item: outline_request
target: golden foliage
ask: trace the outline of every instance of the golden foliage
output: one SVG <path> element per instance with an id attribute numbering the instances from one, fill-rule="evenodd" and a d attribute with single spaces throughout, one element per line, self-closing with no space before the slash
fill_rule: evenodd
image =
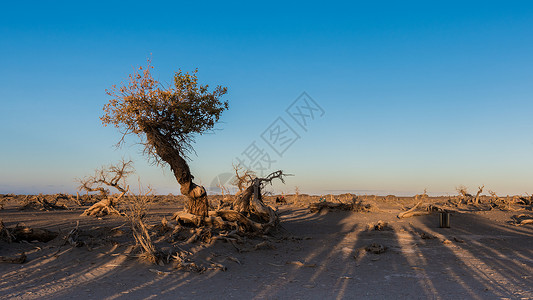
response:
<path id="1" fill-rule="evenodd" d="M 146 67 L 140 67 L 131 74 L 128 81 L 119 85 L 114 85 L 105 92 L 112 98 L 104 107 L 104 114 L 101 118 L 104 125 L 112 125 L 120 129 L 123 136 L 119 144 L 123 142 L 126 135 L 135 134 L 141 137 L 141 142 L 145 147 L 145 152 L 158 163 L 162 161 L 154 149 L 153 141 L 146 140 L 146 132 L 156 132 L 168 142 L 171 147 L 177 150 L 184 156 L 192 150 L 193 134 L 202 134 L 212 129 L 223 111 L 228 108 L 228 101 L 223 102 L 219 99 L 228 92 L 226 87 L 217 86 L 212 92 L 208 92 L 209 85 L 199 85 L 196 70 L 191 73 L 184 73 L 180 70 L 174 74 L 173 83 L 165 87 L 150 74 L 153 67 L 149 58 Z"/>

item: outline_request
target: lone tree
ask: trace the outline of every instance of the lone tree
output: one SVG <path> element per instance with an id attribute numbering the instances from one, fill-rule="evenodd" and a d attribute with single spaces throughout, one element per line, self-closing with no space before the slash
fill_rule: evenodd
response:
<path id="1" fill-rule="evenodd" d="M 168 164 L 180 186 L 181 193 L 188 198 L 187 212 L 202 218 L 208 216 L 208 201 L 205 188 L 194 183 L 194 178 L 186 161 L 187 155 L 194 151 L 191 145 L 194 140 L 195 135 L 209 132 L 219 119 L 222 112 L 228 108 L 228 101 L 221 101 L 221 97 L 227 93 L 227 88 L 218 86 L 210 93 L 208 85 L 198 85 L 197 70 L 191 73 L 184 73 L 180 70 L 175 73 L 172 84 L 164 85 L 152 77 L 151 73 L 152 65 L 149 59 L 146 67 L 140 67 L 129 75 L 128 82 L 113 86 L 105 92 L 112 98 L 109 103 L 104 106 L 104 114 L 101 118 L 104 125 L 113 125 L 121 130 L 122 136 L 119 145 L 123 142 L 126 136 L 131 134 L 139 136 L 144 147 L 144 152 L 157 164 L 161 165 Z"/>

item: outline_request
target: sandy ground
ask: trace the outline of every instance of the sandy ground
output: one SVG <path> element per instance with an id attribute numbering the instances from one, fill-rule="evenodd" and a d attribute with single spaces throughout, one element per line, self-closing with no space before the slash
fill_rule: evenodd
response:
<path id="1" fill-rule="evenodd" d="M 438 214 L 401 219 L 396 218 L 403 205 L 379 201 L 372 204 L 380 210 L 369 213 L 357 213 L 344 211 L 311 213 L 301 205 L 291 204 L 278 206 L 284 233 L 271 240 L 276 249 L 263 249 L 240 253 L 229 243 L 218 241 L 211 245 L 198 243 L 188 246 L 195 260 L 217 262 L 227 267 L 227 271 L 209 270 L 201 274 L 175 270 L 172 265 L 150 265 L 130 256 L 132 240 L 127 224 L 119 217 L 110 216 L 99 219 L 79 216 L 83 208 L 65 211 L 52 211 L 18 210 L 8 203 L 0 213 L 0 217 L 8 228 L 22 222 L 29 226 L 45 228 L 60 232 L 59 237 L 49 242 L 0 243 L 0 256 L 10 256 L 24 251 L 29 259 L 23 264 L 0 264 L 0 298 L 13 299 L 152 299 L 371 299 L 533 299 L 533 225 L 517 227 L 508 223 L 514 212 L 495 211 L 454 213 L 451 217 L 451 228 L 439 228 Z M 63 244 L 63 238 L 78 222 L 82 232 L 91 233 L 94 244 L 76 248 Z M 179 209 L 180 205 L 165 203 L 154 204 L 148 219 L 153 223 Z M 388 248 L 383 254 L 368 253 L 363 248 L 375 242 Z M 377 231 L 368 229 L 368 224 L 374 224 L 380 220 L 387 222 L 392 230 Z M 261 240 L 249 240 L 250 247 Z M 160 244 L 164 247 L 176 247 L 171 244 Z"/>

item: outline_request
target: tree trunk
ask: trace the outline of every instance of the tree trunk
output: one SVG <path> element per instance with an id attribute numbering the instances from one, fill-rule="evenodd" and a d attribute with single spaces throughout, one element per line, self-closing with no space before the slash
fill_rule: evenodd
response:
<path id="1" fill-rule="evenodd" d="M 251 185 L 239 194 L 233 204 L 233 209 L 241 214 L 250 214 L 249 218 L 255 222 L 259 221 L 262 227 L 261 229 L 266 233 L 272 228 L 276 227 L 279 222 L 279 218 L 272 208 L 264 204 L 261 193 L 261 182 L 266 179 L 260 178 L 256 178 L 252 181 Z M 255 217 L 251 216 L 252 213 Z"/>
<path id="2" fill-rule="evenodd" d="M 188 198 L 187 212 L 205 218 L 208 214 L 208 200 L 205 188 L 196 184 L 192 181 L 194 177 L 192 175 L 189 167 L 185 159 L 181 155 L 178 149 L 172 146 L 168 140 L 157 129 L 149 128 L 142 128 L 146 135 L 149 144 L 154 146 L 157 155 L 168 164 L 173 172 L 176 179 L 180 185 L 180 192 Z"/>

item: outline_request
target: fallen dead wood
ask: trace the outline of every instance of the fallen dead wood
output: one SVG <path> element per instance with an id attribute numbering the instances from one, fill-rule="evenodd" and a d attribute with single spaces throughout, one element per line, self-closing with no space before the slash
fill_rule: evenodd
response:
<path id="1" fill-rule="evenodd" d="M 15 237 L 15 241 L 25 240 L 28 241 L 34 241 L 36 240 L 40 242 L 48 242 L 54 239 L 58 236 L 58 233 L 46 229 L 40 228 L 32 228 L 24 226 L 16 226 L 12 231 L 13 236 Z"/>
<path id="2" fill-rule="evenodd" d="M 232 243 L 240 239 L 238 235 L 244 236 L 247 235 L 262 236 L 269 233 L 277 228 L 279 224 L 279 217 L 277 213 L 271 206 L 267 205 L 263 202 L 261 191 L 265 184 L 271 183 L 276 178 L 284 182 L 284 176 L 287 176 L 281 171 L 277 171 L 270 174 L 264 178 L 255 177 L 246 170 L 244 175 L 239 173 L 240 169 L 236 168 L 237 178 L 241 178 L 240 184 L 241 192 L 236 195 L 235 199 L 231 204 L 219 205 L 219 209 L 214 211 L 210 211 L 205 215 L 194 214 L 188 211 L 181 211 L 174 213 L 172 219 L 176 221 L 179 226 L 190 228 L 205 228 L 209 230 L 198 230 L 193 232 L 188 241 L 193 242 L 200 240 L 211 242 L 218 239 L 227 241 Z M 234 237 L 231 237 L 223 233 L 232 230 Z M 212 234 L 207 238 L 207 233 Z M 244 188 L 247 183 L 248 187 Z"/>
<path id="3" fill-rule="evenodd" d="M 409 218 L 409 217 L 425 215 L 431 214 L 434 212 L 447 212 L 454 211 L 447 208 L 446 208 L 433 204 L 425 203 L 422 201 L 420 201 L 413 207 L 407 211 L 400 213 L 397 217 L 401 219 L 404 218 Z"/>
<path id="4" fill-rule="evenodd" d="M 291 262 L 287 262 L 286 264 L 290 264 L 295 265 L 299 267 L 306 267 L 313 268 L 317 266 L 316 264 L 307 264 L 300 261 L 289 261 Z"/>
<path id="5" fill-rule="evenodd" d="M 31 209 L 48 211 L 53 210 L 64 210 L 68 209 L 66 205 L 62 204 L 57 204 L 58 200 L 63 199 L 67 197 L 62 194 L 58 194 L 53 196 L 47 196 L 40 194 L 38 195 L 28 195 L 23 199 L 21 204 L 18 209 L 21 210 Z M 49 201 L 47 197 L 52 199 Z"/>
<path id="6" fill-rule="evenodd" d="M 337 203 L 325 201 L 321 202 L 311 203 L 308 208 L 311 213 L 316 213 L 326 209 L 327 210 L 333 210 L 350 211 L 352 210 L 352 206 L 348 204 L 341 203 Z"/>
<path id="7" fill-rule="evenodd" d="M 254 250 L 265 250 L 276 249 L 276 247 L 271 243 L 267 241 L 264 241 L 259 243 L 254 246 Z"/>
<path id="8" fill-rule="evenodd" d="M 24 254 L 26 253 L 21 253 L 19 256 L 13 257 L 0 256 L 0 263 L 8 263 L 21 264 L 25 262 L 27 258 L 28 257 Z"/>
<path id="9" fill-rule="evenodd" d="M 102 217 L 102 216 L 115 214 L 116 215 L 122 215 L 122 213 L 118 211 L 115 207 L 116 203 L 124 196 L 125 192 L 124 192 L 114 199 L 110 197 L 102 199 L 102 200 L 96 203 L 82 213 L 81 216 L 91 216 Z"/>
<path id="10" fill-rule="evenodd" d="M 162 271 L 154 269 L 149 269 L 149 271 L 154 273 L 158 275 L 162 275 L 165 276 L 169 275 L 173 275 L 174 273 L 166 271 Z"/>
<path id="11" fill-rule="evenodd" d="M 0 194 L 0 210 L 4 208 L 5 202 L 6 204 L 8 200 L 14 198 L 14 196 L 10 195 L 8 195 Z"/>
<path id="12" fill-rule="evenodd" d="M 74 247 L 79 247 L 84 244 L 83 243 L 79 241 L 79 232 L 80 234 L 79 227 L 79 221 L 77 221 L 76 227 L 69 232 L 65 238 L 64 246 L 67 243 Z"/>
<path id="13" fill-rule="evenodd" d="M 425 232 L 421 232 L 423 233 L 420 233 L 420 238 L 423 239 L 436 239 L 437 237 L 431 234 Z"/>
<path id="14" fill-rule="evenodd" d="M 365 247 L 365 249 L 368 253 L 369 252 L 376 254 L 379 254 L 384 253 L 387 249 L 388 248 L 380 244 L 376 243 L 373 243 Z"/>
<path id="15" fill-rule="evenodd" d="M 208 262 L 205 264 L 200 264 L 193 261 L 187 257 L 189 253 L 184 252 L 180 252 L 170 257 L 175 261 L 174 268 L 178 270 L 189 272 L 202 274 L 208 270 L 218 270 L 225 271 L 228 269 L 223 265 L 216 262 Z M 161 274 L 164 275 L 166 274 Z"/>
<path id="16" fill-rule="evenodd" d="M 315 213 L 320 212 L 323 210 L 333 211 L 337 210 L 338 211 L 345 211 L 364 212 L 368 212 L 372 211 L 372 207 L 370 204 L 366 204 L 359 200 L 358 202 L 356 197 L 354 197 L 351 203 L 335 202 L 326 201 L 320 202 L 311 203 L 308 208 L 311 213 Z"/>
<path id="17" fill-rule="evenodd" d="M 0 232 L 2 239 L 8 242 L 19 242 L 24 240 L 29 242 L 34 241 L 44 242 L 48 242 L 54 239 L 58 236 L 58 233 L 46 229 L 40 228 L 33 228 L 25 226 L 19 225 L 13 228 L 7 228 L 0 220 Z"/>
<path id="18" fill-rule="evenodd" d="M 7 229 L 4 224 L 3 221 L 0 220 L 0 240 L 7 241 L 5 242 L 11 243 L 15 238 L 10 231 L 10 230 Z"/>
<path id="19" fill-rule="evenodd" d="M 83 216 L 95 216 L 99 217 L 113 214 L 124 215 L 115 208 L 118 203 L 129 190 L 128 186 L 124 187 L 119 184 L 123 180 L 125 184 L 125 180 L 133 171 L 133 162 L 122 160 L 118 164 L 100 168 L 95 171 L 95 175 L 82 179 L 77 179 L 81 184 L 79 189 L 88 192 L 94 192 L 98 191 L 103 199 L 93 205 L 81 214 Z M 115 188 L 120 194 L 115 197 L 109 194 L 109 190 L 106 189 L 105 186 Z"/>
<path id="20" fill-rule="evenodd" d="M 521 226 L 529 224 L 533 224 L 533 217 L 532 215 L 524 214 L 519 214 L 521 215 L 516 215 L 512 217 L 513 221 L 512 222 L 513 225 L 517 226 Z"/>
<path id="21" fill-rule="evenodd" d="M 137 246 L 141 249 L 142 253 L 139 257 L 151 263 L 155 264 L 164 265 L 163 261 L 166 255 L 168 261 L 172 253 L 163 253 L 153 242 L 148 228 L 144 221 L 144 219 L 147 213 L 150 202 L 149 195 L 152 191 L 150 187 L 147 192 L 140 195 L 130 194 L 128 205 L 128 211 L 125 215 L 130 222 L 131 230 Z"/>
<path id="22" fill-rule="evenodd" d="M 373 231 L 371 230 L 380 231 L 389 231 L 394 229 L 388 224 L 388 223 L 381 220 L 379 220 L 376 224 L 370 223 L 371 224 L 367 224 L 367 231 Z"/>

